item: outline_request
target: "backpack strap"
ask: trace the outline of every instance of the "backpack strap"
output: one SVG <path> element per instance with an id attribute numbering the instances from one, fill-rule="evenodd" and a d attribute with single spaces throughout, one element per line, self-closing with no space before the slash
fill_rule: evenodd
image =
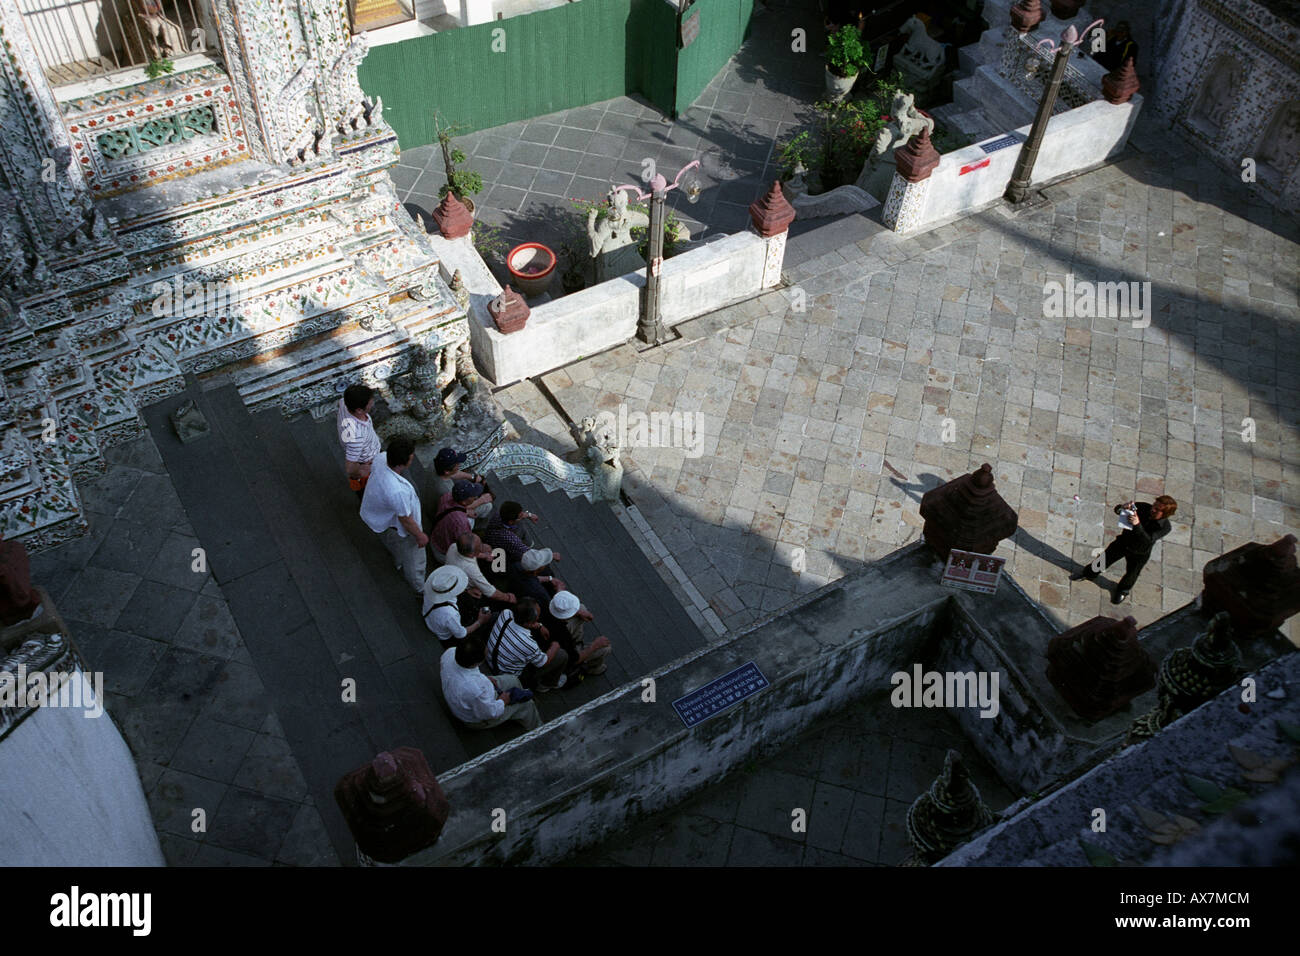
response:
<path id="1" fill-rule="evenodd" d="M 507 619 L 508 610 L 504 610 L 499 616 L 494 628 L 492 637 L 496 639 L 496 643 L 494 647 L 490 666 L 495 676 L 500 675 L 499 662 L 500 649 L 504 639 L 506 627 L 513 616 Z"/>
<path id="2" fill-rule="evenodd" d="M 444 606 L 457 606 L 455 602 L 440 602 L 432 605 L 428 611 L 423 616 L 424 620 L 427 626 L 429 616 L 436 608 Z"/>
<path id="3" fill-rule="evenodd" d="M 454 512 L 458 512 L 467 513 L 467 509 L 458 505 L 454 505 L 438 513 L 433 520 L 433 526 L 436 526 L 446 516 Z"/>

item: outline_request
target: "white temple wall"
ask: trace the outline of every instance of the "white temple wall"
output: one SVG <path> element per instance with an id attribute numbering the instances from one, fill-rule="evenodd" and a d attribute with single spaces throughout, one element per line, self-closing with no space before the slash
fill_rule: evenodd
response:
<path id="1" fill-rule="evenodd" d="M 0 741 L 0 861 L 14 866 L 161 866 L 165 864 L 133 757 L 106 711 L 90 717 L 84 708 L 40 706 Z M 75 679 L 82 681 L 83 700 L 94 695 L 86 676 L 77 669 Z"/>

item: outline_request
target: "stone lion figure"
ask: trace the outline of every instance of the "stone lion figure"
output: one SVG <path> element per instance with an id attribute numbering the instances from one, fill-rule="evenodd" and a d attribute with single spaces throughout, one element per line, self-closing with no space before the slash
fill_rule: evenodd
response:
<path id="1" fill-rule="evenodd" d="M 929 36 L 924 24 L 919 18 L 913 15 L 900 27 L 900 33 L 908 37 L 906 44 L 898 53 L 898 57 L 910 63 L 917 68 L 918 72 L 928 72 L 943 64 L 945 60 L 944 46 Z"/>

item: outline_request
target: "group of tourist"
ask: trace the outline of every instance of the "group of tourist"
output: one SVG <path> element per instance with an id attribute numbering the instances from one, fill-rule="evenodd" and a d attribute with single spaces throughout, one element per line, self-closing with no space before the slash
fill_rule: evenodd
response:
<path id="1" fill-rule="evenodd" d="M 482 475 L 462 470 L 467 456 L 450 447 L 437 451 L 429 496 L 436 502 L 426 524 L 421 499 L 408 474 L 416 456 L 413 442 L 399 436 L 383 450 L 371 416 L 376 392 L 364 384 L 347 387 L 338 404 L 337 423 L 349 484 L 360 500 L 360 517 L 389 552 L 411 590 L 420 597 L 423 622 L 444 648 L 440 663 L 444 699 L 454 716 L 468 727 L 480 729 L 515 720 L 529 730 L 541 723 L 533 697 L 604 672 L 611 643 L 602 635 L 587 643 L 586 627 L 593 617 L 551 567 L 562 555 L 536 544 L 523 522 L 536 523 L 540 517 L 507 500 L 498 506 Z"/>

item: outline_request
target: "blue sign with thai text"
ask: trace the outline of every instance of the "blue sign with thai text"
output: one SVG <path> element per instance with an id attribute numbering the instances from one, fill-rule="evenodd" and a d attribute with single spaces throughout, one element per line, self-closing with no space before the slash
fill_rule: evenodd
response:
<path id="1" fill-rule="evenodd" d="M 754 663 L 749 662 L 677 700 L 673 701 L 672 706 L 688 728 L 713 716 L 770 685 Z"/>
<path id="2" fill-rule="evenodd" d="M 989 154 L 1014 145 L 1015 145 L 1023 140 L 1015 134 L 1008 134 L 1001 137 L 985 142 L 978 144 L 984 153 Z"/>

